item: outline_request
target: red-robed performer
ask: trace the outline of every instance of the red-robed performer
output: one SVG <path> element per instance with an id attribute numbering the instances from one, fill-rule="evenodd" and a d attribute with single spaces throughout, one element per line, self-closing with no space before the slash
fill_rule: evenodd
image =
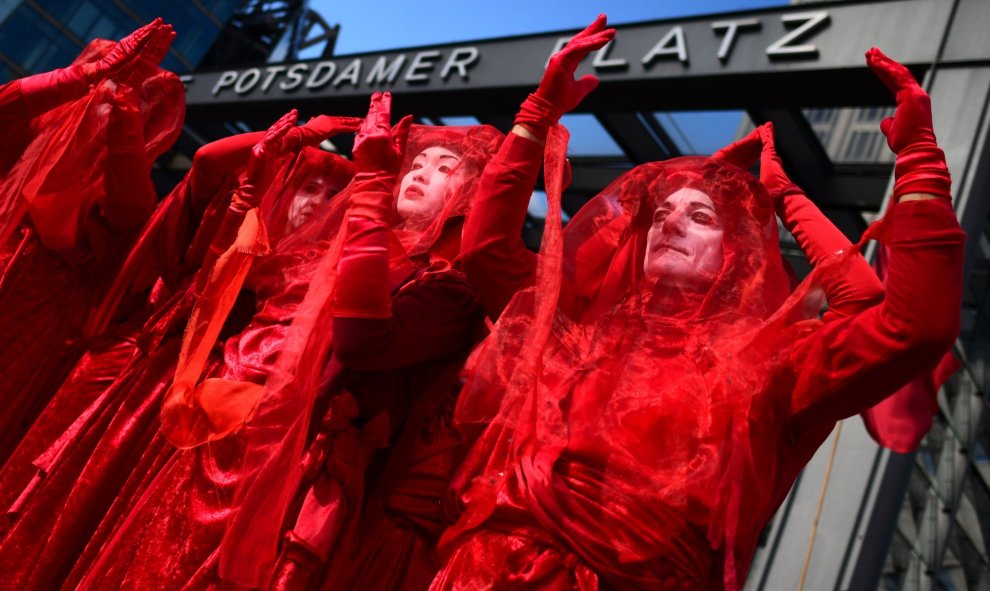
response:
<path id="1" fill-rule="evenodd" d="M 882 126 L 897 157 L 894 208 L 869 234 L 888 243 L 892 256 L 885 300 L 858 312 L 819 321 L 819 289 L 830 299 L 850 266 L 863 264 L 856 251 L 826 257 L 795 292 L 789 296 L 772 225 L 773 208 L 765 189 L 744 170 L 722 161 L 691 156 L 637 167 L 612 184 L 574 217 L 563 234 L 550 218 L 538 266 L 518 267 L 519 256 L 491 214 L 513 205 L 480 201 L 465 231 L 465 266 L 473 281 L 486 268 L 503 281 L 502 299 L 488 304 L 500 321 L 472 364 L 473 376 L 458 401 L 457 420 L 479 436 L 455 482 L 464 512 L 440 543 L 447 560 L 431 589 L 740 589 L 758 537 L 807 451 L 804 433 L 814 433 L 875 403 L 920 372 L 930 370 L 950 346 L 958 331 L 963 236 L 950 205 L 948 171 L 933 136 L 927 96 L 904 68 L 872 49 L 867 62 L 899 99 L 895 119 Z M 515 134 L 536 136 L 563 111 L 573 107 L 595 83 L 570 77 L 582 53 L 567 49 L 550 66 L 539 91 L 524 106 Z M 572 41 L 571 47 L 596 47 L 610 38 L 601 19 Z M 509 187 L 512 180 L 486 178 L 482 186 Z M 502 311 L 514 289 L 531 283 L 539 287 L 523 291 Z M 488 170 L 514 164 L 504 151 Z M 520 178 L 535 165 L 509 168 Z M 944 287 L 936 294 L 925 288 L 931 282 Z M 510 135 L 507 145 L 528 140 Z"/>
<path id="2" fill-rule="evenodd" d="M 391 134 L 389 126 L 390 96 L 374 95 L 369 115 L 355 145 L 356 174 L 339 251 L 330 252 L 302 308 L 270 386 L 246 432 L 250 440 L 244 471 L 250 476 L 238 496 L 238 511 L 223 540 L 220 574 L 225 580 L 252 588 L 425 589 L 439 565 L 433 549 L 442 526 L 439 502 L 458 456 L 459 439 L 449 422 L 461 365 L 483 330 L 484 314 L 457 261 L 463 219 L 473 199 L 481 171 L 503 136 L 488 126 L 453 128 L 412 126 L 403 152 L 404 120 Z"/>
<path id="3" fill-rule="evenodd" d="M 58 584 L 73 587 L 87 565 L 98 557 L 99 548 L 175 450 L 157 434 L 163 395 L 174 377 L 183 327 L 213 265 L 235 238 L 239 222 L 250 209 L 244 197 L 232 204 L 231 190 L 237 188 L 255 146 L 265 136 L 264 132 L 237 136 L 208 145 L 197 152 L 192 170 L 161 206 L 131 256 L 136 276 L 146 274 L 148 265 L 160 276 L 144 307 L 129 320 L 130 338 L 120 345 L 121 354 L 97 352 L 82 362 L 54 399 L 61 402 L 57 419 L 77 410 L 58 440 L 33 461 L 38 476 L 24 490 L 12 511 L 13 525 L 0 546 L 0 578 L 11 585 L 51 587 Z M 280 123 L 289 153 L 300 151 L 294 158 L 267 159 L 269 166 L 255 166 L 256 170 L 268 170 L 278 181 L 268 193 L 247 178 L 239 194 L 256 196 L 261 202 L 262 216 L 274 239 L 306 220 L 315 203 L 322 203 L 350 180 L 351 166 L 342 158 L 305 146 L 338 132 L 355 129 L 359 120 L 316 117 L 303 128 L 290 129 L 288 118 Z M 219 360 L 212 355 L 203 372 L 216 372 Z M 80 411 L 73 399 L 86 397 L 92 403 Z M 107 367 L 116 370 L 113 376 L 103 376 Z M 76 562 L 76 570 L 69 579 L 65 577 Z M 46 423 L 40 419 L 33 433 Z M 132 276 L 116 287 L 126 287 Z"/>
<path id="4" fill-rule="evenodd" d="M 117 43 L 100 40 L 92 42 L 69 68 L 14 81 L 0 89 L 0 115 L 8 134 L 2 154 L 0 199 L 0 348 L 0 463 L 6 459 L 82 353 L 92 344 L 83 326 L 87 316 L 100 307 L 142 224 L 154 209 L 157 199 L 150 177 L 151 162 L 171 145 L 181 129 L 184 110 L 182 84 L 175 75 L 157 68 L 174 35 L 170 26 L 155 21 Z"/>
<path id="5" fill-rule="evenodd" d="M 214 552 L 223 530 L 241 459 L 240 438 L 227 436 L 246 420 L 252 404 L 244 401 L 259 390 L 280 350 L 280 344 L 325 244 L 318 236 L 341 222 L 331 200 L 354 173 L 349 161 L 309 146 L 337 133 L 355 130 L 360 119 L 317 117 L 302 128 L 294 128 L 295 111 L 274 125 L 253 150 L 248 167 L 220 224 L 194 288 L 197 297 L 175 365 L 176 346 L 172 348 L 171 375 L 144 395 L 151 412 L 163 418 L 152 422 L 144 455 L 153 457 L 154 467 L 147 471 L 145 458 L 132 470 L 111 514 L 99 526 L 97 539 L 89 544 L 65 584 L 77 588 L 201 588 L 215 584 Z M 230 404 L 220 409 L 227 423 L 220 425 L 210 403 L 225 400 Z M 236 399 L 244 413 L 227 412 Z M 242 285 L 247 288 L 235 306 Z"/>

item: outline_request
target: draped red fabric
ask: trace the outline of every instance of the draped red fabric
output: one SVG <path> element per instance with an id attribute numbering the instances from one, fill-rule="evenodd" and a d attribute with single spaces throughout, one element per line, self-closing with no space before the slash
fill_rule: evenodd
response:
<path id="1" fill-rule="evenodd" d="M 67 375 L 95 332 L 83 328 L 86 316 L 98 312 L 105 320 L 99 330 L 104 330 L 124 294 L 104 299 L 136 235 L 136 230 L 152 211 L 156 199 L 149 175 L 152 157 L 161 152 L 179 134 L 184 111 L 184 94 L 176 75 L 160 71 L 142 90 L 144 103 L 129 97 L 111 80 L 30 119 L 30 136 L 25 138 L 26 146 L 0 187 L 0 233 L 5 237 L 3 269 L 0 284 L 0 330 L 4 332 L 3 371 L 4 412 L 0 425 L 0 458 L 6 458 Z M 76 59 L 76 64 L 94 60 L 106 53 L 113 42 L 95 41 Z M 146 139 L 145 131 L 152 131 L 155 135 Z"/>
<path id="2" fill-rule="evenodd" d="M 331 455 L 325 460 L 356 476 L 355 483 L 363 476 L 366 453 L 381 444 L 382 426 L 387 440 L 389 427 L 380 419 L 368 423 L 362 437 L 352 424 L 329 411 L 321 420 L 331 400 L 346 395 L 338 389 L 352 377 L 337 360 L 330 362 L 335 344 L 339 339 L 334 307 L 337 278 L 346 234 L 328 226 L 327 236 L 333 236 L 314 271 L 304 300 L 300 304 L 255 414 L 245 431 L 248 440 L 244 465 L 244 481 L 235 498 L 236 513 L 225 534 L 220 553 L 220 577 L 245 586 L 262 587 L 271 580 L 287 515 L 304 482 L 304 458 L 319 471 L 325 454 L 314 457 L 321 443 L 347 439 L 365 441 L 342 456 Z M 442 211 L 425 226 L 409 224 L 396 214 L 383 242 L 388 260 L 384 288 L 393 293 L 412 280 L 427 281 L 431 276 L 444 277 L 459 252 L 461 224 L 477 186 L 480 171 L 501 140 L 501 135 L 490 127 L 442 128 L 412 126 L 399 178 L 411 169 L 413 160 L 423 149 L 434 146 L 446 147 L 462 156 L 458 166 L 466 179 L 456 192 L 445 195 Z M 402 342 L 395 354 L 376 355 L 366 367 L 388 369 L 391 363 L 416 363 L 418 345 L 428 358 L 432 349 L 423 344 L 391 337 L 392 342 Z M 364 387 L 381 400 L 371 405 L 380 407 L 389 399 L 401 398 L 402 389 L 423 381 L 423 376 L 408 378 L 405 386 L 391 377 L 395 390 L 381 390 L 382 385 Z M 367 414 L 366 401 L 359 401 L 362 423 L 379 415 L 377 411 Z M 332 433 L 343 428 L 340 436 L 321 435 L 312 442 L 312 429 Z M 358 513 L 351 507 L 344 508 L 352 524 Z M 414 328 L 423 319 L 404 319 Z M 362 496 L 350 487 L 348 499 Z M 334 507 L 322 506 L 324 516 Z M 327 496 L 335 485 L 328 484 Z M 317 447 L 306 453 L 311 443 Z"/>
<path id="3" fill-rule="evenodd" d="M 861 416 L 870 435 L 879 445 L 899 453 L 914 453 L 932 426 L 933 417 L 938 411 L 937 394 L 942 385 L 961 367 L 953 352 L 949 350 L 934 371 L 912 381 L 880 403 L 863 412 Z M 881 279 L 885 279 L 888 254 L 886 247 L 879 247 L 875 265 L 876 273 Z"/>
<path id="4" fill-rule="evenodd" d="M 163 431 L 171 443 L 181 448 L 193 447 L 224 436 L 241 427 L 253 410 L 261 393 L 261 384 L 209 379 L 199 383 L 202 372 L 212 349 L 255 259 L 270 252 L 268 233 L 256 207 L 243 212 L 232 212 L 232 218 L 240 223 L 235 238 L 223 241 L 229 244 L 225 252 L 201 272 L 203 285 L 191 315 L 180 353 L 174 382 L 163 404 Z M 285 231 L 289 209 L 298 187 L 318 175 L 325 175 L 334 185 L 334 195 L 350 176 L 351 164 L 343 158 L 312 148 L 304 148 L 296 157 L 284 182 L 272 188 L 261 200 L 261 208 L 268 211 L 268 217 L 276 231 Z M 296 238 L 291 243 L 296 245 L 300 239 Z"/>
<path id="5" fill-rule="evenodd" d="M 17 516 L 3 542 L 3 585 L 48 587 L 65 578 L 75 562 L 76 568 L 71 580 L 77 581 L 100 555 L 95 551 L 114 531 L 175 451 L 156 435 L 162 397 L 174 374 L 181 331 L 196 296 L 191 276 L 200 265 L 229 206 L 231 192 L 258 137 L 239 137 L 206 146 L 198 153 L 189 176 L 166 198 L 143 232 L 128 261 L 134 273 L 120 279 L 116 288 L 123 294 L 155 284 L 144 306 L 134 311 L 123 330 L 115 330 L 99 342 L 108 344 L 106 352 L 97 346 L 75 370 L 72 381 L 63 385 L 46 414 L 46 421 L 31 432 L 30 444 L 18 449 L 18 467 L 33 465 L 41 480 L 33 488 L 23 482 L 24 469 L 4 469 L 2 480 L 21 496 Z M 339 183 L 345 182 L 347 163 L 338 170 L 327 166 L 342 159 L 318 154 L 295 168 L 325 171 Z M 279 178 L 286 194 L 301 185 L 304 179 Z M 285 218 L 285 207 L 278 207 L 278 193 L 265 210 Z M 218 359 L 214 355 L 203 373 L 211 377 L 218 372 Z M 243 312 L 231 324 L 243 328 Z M 109 559 L 121 558 L 122 552 L 112 552 Z M 285 173 L 292 170 L 287 160 Z"/>
<path id="6" fill-rule="evenodd" d="M 825 325 L 816 319 L 823 299 L 858 254 L 840 254 L 824 262 L 790 295 L 775 236 L 765 231 L 774 212 L 764 190 L 749 174 L 729 164 L 691 157 L 639 166 L 616 181 L 578 213 L 564 231 L 560 255 L 542 251 L 537 272 L 551 275 L 515 297 L 470 365 L 472 375 L 458 403 L 457 418 L 465 428 L 480 435 L 455 482 L 462 514 L 440 543 L 448 562 L 434 582 L 433 590 L 482 587 L 511 581 L 519 588 L 561 588 L 670 589 L 741 588 L 760 531 L 780 501 L 779 490 L 793 481 L 802 437 L 877 402 L 923 366 L 932 366 L 951 339 L 926 316 L 934 313 L 951 328 L 959 298 L 960 231 L 946 202 L 902 204 L 888 224 L 901 280 L 911 272 L 936 273 L 951 293 L 927 294 L 905 279 L 883 303 Z M 643 272 L 651 253 L 679 248 L 679 243 L 651 241 L 650 227 L 667 219 L 663 204 L 686 187 L 710 196 L 722 231 L 722 266 L 704 291 L 677 289 L 676 276 Z"/>
<path id="7" fill-rule="evenodd" d="M 112 498 L 113 504 L 95 524 L 95 532 L 65 580 L 65 587 L 104 589 L 133 585 L 172 589 L 194 581 L 197 570 L 208 568 L 210 554 L 215 548 L 229 507 L 230 491 L 236 486 L 241 446 L 236 436 L 214 441 L 198 450 L 178 451 L 164 439 L 158 418 L 166 391 L 176 371 L 176 359 L 182 339 L 181 327 L 190 316 L 193 306 L 207 306 L 199 292 L 210 289 L 208 280 L 185 281 L 170 307 L 170 327 L 160 343 L 127 368 L 144 376 L 140 383 L 123 384 L 131 401 L 117 411 L 106 441 L 128 439 L 139 452 L 115 459 L 114 476 L 95 470 L 96 482 L 79 487 Z M 201 372 L 208 379 L 220 378 L 232 384 L 263 383 L 278 349 L 278 340 L 300 298 L 308 273 L 296 273 L 300 266 L 312 265 L 312 244 L 303 243 L 292 249 L 281 249 L 265 257 L 255 257 L 245 282 L 255 298 L 242 297 L 229 315 L 221 336 L 225 346 L 213 348 Z M 300 190 L 316 178 L 333 180 L 324 185 L 323 204 L 348 177 L 350 165 L 340 157 L 314 150 L 280 162 L 272 191 L 261 198 L 260 219 L 286 221 L 286 200 L 293 201 Z M 257 143 L 257 136 L 224 142 L 223 150 L 208 149 L 199 164 L 234 163 L 223 177 L 238 176 L 237 162 L 247 163 L 241 146 Z M 228 244 L 226 234 L 211 237 L 208 249 L 200 249 L 195 238 L 188 257 Z M 271 240 L 280 248 L 292 227 L 286 224 L 270 231 Z M 188 185 L 202 189 L 212 184 L 210 178 L 194 173 Z M 225 213 L 218 224 L 203 224 L 222 231 L 230 226 L 231 216 Z M 216 195 L 223 212 L 228 212 L 229 193 Z M 112 460 L 110 450 L 102 450 L 101 461 Z"/>

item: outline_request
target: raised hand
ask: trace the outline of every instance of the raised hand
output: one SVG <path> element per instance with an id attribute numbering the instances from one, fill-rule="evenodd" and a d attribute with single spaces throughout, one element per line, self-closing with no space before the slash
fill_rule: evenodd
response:
<path id="1" fill-rule="evenodd" d="M 295 127 L 288 132 L 284 139 L 286 150 L 295 151 L 307 146 L 316 146 L 322 141 L 339 134 L 355 132 L 359 130 L 363 120 L 357 117 L 341 117 L 320 115 L 309 120 L 305 125 Z"/>
<path id="2" fill-rule="evenodd" d="M 615 37 L 615 30 L 606 28 L 606 16 L 602 13 L 592 24 L 576 35 L 558 52 L 551 57 L 538 89 L 524 101 L 515 120 L 516 124 L 538 137 L 544 136 L 548 128 L 557 122 L 563 114 L 576 108 L 589 93 L 596 88 L 599 82 L 595 76 L 589 74 L 575 80 L 574 75 L 578 65 L 589 53 L 603 47 Z"/>
<path id="3" fill-rule="evenodd" d="M 756 131 L 760 135 L 762 147 L 760 157 L 760 181 L 767 189 L 776 209 L 780 214 L 782 207 L 782 201 L 785 196 L 791 194 L 803 194 L 802 190 L 792 182 L 785 172 L 782 162 L 775 149 L 774 130 L 772 122 L 768 122 L 758 127 Z"/>
<path id="4" fill-rule="evenodd" d="M 876 48 L 871 48 L 866 54 L 867 64 L 888 89 L 895 95 L 897 106 L 894 117 L 885 118 L 881 123 L 881 129 L 886 136 L 890 147 L 895 153 L 899 153 L 913 143 L 919 141 L 935 143 L 935 137 L 932 127 L 932 115 L 930 97 L 920 86 L 906 67 L 892 60 Z"/>
<path id="5" fill-rule="evenodd" d="M 867 63 L 870 68 L 895 96 L 897 105 L 894 116 L 884 119 L 880 126 L 892 151 L 896 152 L 894 197 L 900 198 L 911 193 L 911 199 L 925 198 L 918 195 L 949 197 L 951 183 L 943 151 L 937 146 L 933 129 L 930 97 L 920 86 L 906 67 L 892 60 L 875 47 L 866 52 Z"/>
<path id="6" fill-rule="evenodd" d="M 269 128 L 262 140 L 253 147 L 246 170 L 236 194 L 242 206 L 256 207 L 273 177 L 277 159 L 284 153 L 283 138 L 295 125 L 299 113 L 294 109 L 284 115 Z"/>
<path id="7" fill-rule="evenodd" d="M 745 137 L 730 144 L 712 154 L 711 158 L 727 162 L 744 169 L 748 169 L 755 164 L 760 155 L 762 146 L 762 138 L 760 134 L 760 129 L 756 128 Z"/>
<path id="8" fill-rule="evenodd" d="M 390 126 L 391 95 L 386 92 L 372 95 L 368 113 L 357 134 L 353 151 L 354 162 L 358 172 L 355 176 L 353 192 L 350 203 L 350 215 L 359 216 L 382 222 L 389 220 L 393 210 L 393 191 L 396 177 L 402 162 L 406 142 L 412 117 L 405 117 L 394 127 Z"/>
<path id="9" fill-rule="evenodd" d="M 372 95 L 368 113 L 361 125 L 356 136 L 353 151 L 354 162 L 359 173 L 377 173 L 396 174 L 402 161 L 404 137 L 394 137 L 390 121 L 391 113 L 391 96 L 389 92 L 381 93 L 377 92 Z"/>
<path id="10" fill-rule="evenodd" d="M 150 23 L 139 28 L 119 41 L 109 53 L 101 59 L 91 64 L 87 64 L 85 71 L 86 76 L 90 83 L 94 83 L 115 75 L 138 56 L 154 33 L 164 24 L 161 18 L 157 18 Z"/>
<path id="11" fill-rule="evenodd" d="M 603 47 L 615 37 L 615 30 L 606 28 L 606 15 L 600 14 L 594 22 L 576 35 L 559 51 L 551 57 L 543 77 L 535 94 L 547 101 L 562 113 L 570 111 L 577 107 L 584 98 L 597 87 L 599 80 L 593 75 L 586 75 L 579 79 L 574 78 L 575 71 L 582 60 L 590 53 Z"/>
<path id="12" fill-rule="evenodd" d="M 162 24 L 154 30 L 141 51 L 134 59 L 121 70 L 120 76 L 130 84 L 137 87 L 146 79 L 157 72 L 160 64 L 167 54 L 169 47 L 177 35 L 171 25 Z"/>

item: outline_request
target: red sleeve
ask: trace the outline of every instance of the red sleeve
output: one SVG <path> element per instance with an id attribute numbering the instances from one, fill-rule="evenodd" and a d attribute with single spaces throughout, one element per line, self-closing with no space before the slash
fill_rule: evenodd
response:
<path id="1" fill-rule="evenodd" d="M 31 76 L 10 82 L 0 87 L 0 127 L 4 132 L 3 145 L 0 149 L 0 174 L 5 175 L 15 163 L 32 139 L 32 119 L 74 99 L 84 96 L 90 88 L 84 74 L 82 64 Z"/>
<path id="2" fill-rule="evenodd" d="M 105 196 L 101 205 L 101 214 L 111 227 L 117 230 L 128 230 L 145 222 L 155 208 L 157 197 L 150 175 L 150 162 L 145 150 L 142 117 L 137 105 L 129 102 L 114 103 L 109 119 L 108 136 L 108 154 L 105 181 Z"/>
<path id="3" fill-rule="evenodd" d="M 333 353 L 344 366 L 358 370 L 390 370 L 465 352 L 475 339 L 483 314 L 475 292 L 462 273 L 456 270 L 437 273 L 427 273 L 402 287 L 391 299 L 391 314 L 385 318 L 335 316 L 333 327 Z M 338 289 L 341 281 L 346 281 L 342 272 L 338 277 Z M 378 299 L 373 294 L 369 299 Z"/>
<path id="4" fill-rule="evenodd" d="M 890 261 L 886 298 L 881 303 L 858 314 L 829 323 L 798 345 L 792 353 L 791 366 L 796 370 L 796 381 L 791 401 L 792 423 L 797 432 L 856 414 L 878 402 L 916 376 L 932 370 L 953 343 L 959 331 L 962 290 L 962 263 L 964 238 L 949 200 L 937 199 L 896 204 L 891 220 Z"/>
<path id="5" fill-rule="evenodd" d="M 214 198 L 217 191 L 224 183 L 224 179 L 230 177 L 237 178 L 247 165 L 253 146 L 261 140 L 266 132 L 253 132 L 228 137 L 202 146 L 195 154 L 190 177 L 191 194 L 197 211 L 201 211 Z"/>
<path id="6" fill-rule="evenodd" d="M 854 246 L 803 193 L 793 193 L 783 197 L 780 214 L 785 227 L 791 232 L 813 268 L 839 251 L 846 251 Z M 826 322 L 857 314 L 880 302 L 884 296 L 883 286 L 873 270 L 861 255 L 853 259 L 846 273 L 841 274 L 823 286 L 828 300 L 828 309 L 823 317 Z"/>
<path id="7" fill-rule="evenodd" d="M 476 289 L 489 316 L 494 319 L 498 317 L 516 292 L 533 284 L 536 266 L 536 255 L 527 249 L 522 238 L 522 231 L 530 198 L 542 163 L 543 146 L 510 132 L 497 154 L 487 165 L 480 180 L 478 191 L 464 227 L 462 242 L 462 260 L 466 274 Z"/>

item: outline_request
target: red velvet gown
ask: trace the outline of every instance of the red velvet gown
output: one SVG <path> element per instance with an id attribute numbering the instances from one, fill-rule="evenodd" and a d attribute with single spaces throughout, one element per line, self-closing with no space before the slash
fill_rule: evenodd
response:
<path id="1" fill-rule="evenodd" d="M 459 193 L 447 196 L 443 213 L 425 231 L 391 230 L 384 221 L 351 215 L 333 288 L 313 291 L 330 321 L 325 329 L 315 327 L 307 352 L 325 347 L 329 369 L 321 373 L 317 355 L 301 356 L 317 374 L 319 396 L 309 399 L 295 395 L 307 379 L 298 379 L 266 400 L 248 430 L 255 430 L 254 455 L 260 457 L 247 465 L 262 466 L 239 496 L 240 508 L 227 533 L 222 550 L 221 577 L 245 586 L 284 589 L 331 588 L 392 589 L 425 589 L 439 565 L 433 548 L 444 523 L 439 510 L 442 494 L 461 453 L 460 441 L 450 421 L 464 358 L 483 330 L 483 313 L 457 262 L 463 216 L 475 195 L 477 173 L 460 187 Z M 451 145 L 478 172 L 501 141 L 501 135 L 489 128 L 414 128 L 407 147 L 405 171 L 421 148 Z M 295 426 L 274 437 L 266 434 L 287 417 Z"/>
<path id="2" fill-rule="evenodd" d="M 132 254 L 134 284 L 140 285 L 142 275 L 160 275 L 145 304 L 84 356 L 0 474 L 5 504 L 9 505 L 9 528 L 0 544 L 0 580 L 7 586 L 54 587 L 67 575 L 88 541 L 101 539 L 143 484 L 134 474 L 154 474 L 161 465 L 163 453 L 171 449 L 152 439 L 158 427 L 161 398 L 174 373 L 181 331 L 194 299 L 189 285 L 226 207 L 238 173 L 260 135 L 248 134 L 208 145 L 198 152 L 191 173 L 160 206 Z M 134 286 L 124 282 L 124 290 Z"/>
<path id="3" fill-rule="evenodd" d="M 117 433 L 135 432 L 130 447 L 137 451 L 127 455 L 111 447 L 120 442 L 120 435 L 99 442 L 109 446 L 103 455 L 118 462 L 113 475 L 107 474 L 98 487 L 85 487 L 92 492 L 116 495 L 103 520 L 94 522 L 95 532 L 63 583 L 63 588 L 181 588 L 185 583 L 196 589 L 211 584 L 215 551 L 230 504 L 230 493 L 238 484 L 241 444 L 236 435 L 190 450 L 178 450 L 164 437 L 159 416 L 165 391 L 175 373 L 181 325 L 189 315 L 191 289 L 167 313 L 183 322 L 170 321 L 172 332 L 140 366 L 152 379 L 130 385 L 128 395 L 139 407 L 124 401 L 113 420 L 120 425 Z M 229 316 L 222 356 L 214 355 L 205 368 L 206 377 L 263 384 L 280 348 L 279 341 L 287 329 L 325 244 L 287 240 L 291 247 L 255 262 L 247 283 L 255 294 L 254 303 L 247 298 Z M 306 180 L 301 172 L 316 169 L 340 183 L 339 173 L 348 169 L 335 164 L 342 159 L 325 153 L 310 158 L 307 151 L 307 159 L 299 158 L 275 190 L 291 195 Z M 227 163 L 226 171 L 237 171 L 233 163 L 261 138 L 259 133 L 222 141 L 220 154 L 209 154 Z M 271 224 L 284 223 L 285 207 L 278 206 L 272 211 Z"/>
<path id="4" fill-rule="evenodd" d="M 0 422 L 0 460 L 5 460 L 90 343 L 83 323 L 98 308 L 110 309 L 104 300 L 140 228 L 153 210 L 156 198 L 149 174 L 151 160 L 172 141 L 181 128 L 183 105 L 169 98 L 164 101 L 173 107 L 158 122 L 168 128 L 161 137 L 143 136 L 150 129 L 137 103 L 124 112 L 117 106 L 108 114 L 99 106 L 115 94 L 108 81 L 85 97 L 47 114 L 48 126 L 34 138 L 4 184 L 5 201 L 19 211 L 25 201 L 29 221 L 10 237 L 0 290 L 0 334 L 3 338 L 2 367 L 3 418 Z M 167 72 L 158 77 L 155 96 L 181 88 L 178 78 Z M 57 122 L 49 117 L 57 112 Z M 140 100 L 134 91 L 133 102 Z"/>
<path id="5" fill-rule="evenodd" d="M 643 253 L 625 245 L 636 245 L 636 200 L 669 168 L 712 167 L 699 160 L 680 159 L 616 184 L 620 195 L 595 212 L 612 212 L 591 222 L 576 216 L 567 231 L 595 228 L 580 243 L 563 262 L 566 283 L 560 289 L 561 312 L 543 320 L 554 324 L 535 354 L 516 338 L 537 315 L 529 305 L 539 294 L 517 298 L 495 328 L 492 360 L 483 351 L 473 365 L 479 371 L 459 401 L 458 418 L 465 426 L 483 430 L 457 481 L 464 512 L 442 541 L 448 560 L 432 589 L 595 589 L 685 589 L 741 587 L 758 535 L 809 454 L 808 440 L 826 434 L 836 420 L 860 412 L 936 361 L 955 336 L 962 236 L 947 200 L 898 204 L 891 219 L 892 267 L 887 297 L 882 303 L 824 322 L 803 319 L 811 286 L 834 291 L 850 257 L 834 257 L 782 306 L 771 294 L 760 296 L 760 278 L 774 257 L 756 252 L 758 265 L 744 257 L 759 243 L 755 232 L 735 231 L 736 243 L 724 243 L 727 258 L 746 270 L 729 283 L 721 276 L 701 305 L 708 315 L 666 317 L 650 313 L 650 295 L 620 297 L 614 307 L 590 308 L 582 323 L 567 316 L 575 299 L 594 292 L 599 299 L 610 293 L 613 276 L 634 277 Z M 465 231 L 465 264 L 492 314 L 501 312 L 514 291 L 532 281 L 534 264 L 525 260 L 504 220 L 520 220 L 520 201 L 535 177 L 536 149 L 511 136 L 488 171 L 499 178 L 482 184 L 482 196 Z M 922 275 L 950 289 L 935 294 L 911 279 Z M 720 207 L 743 208 L 749 198 L 729 193 Z M 511 375 L 528 360 L 534 360 L 536 379 Z M 640 253 L 629 258 L 631 272 L 621 276 L 621 254 Z M 598 263 L 607 249 L 612 263 L 603 274 Z M 739 223 L 745 224 L 746 211 L 737 210 Z M 729 177 L 714 170 L 704 178 Z M 733 292 L 736 283 L 751 289 Z M 630 219 L 617 227 L 608 221 Z"/>

